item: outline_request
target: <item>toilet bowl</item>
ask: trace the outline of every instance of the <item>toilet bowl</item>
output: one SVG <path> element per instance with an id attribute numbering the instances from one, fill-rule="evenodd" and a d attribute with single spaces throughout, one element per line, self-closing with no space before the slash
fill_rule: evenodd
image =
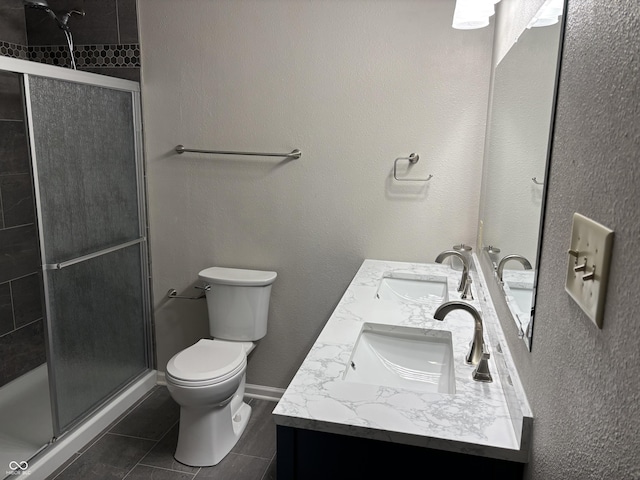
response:
<path id="1" fill-rule="evenodd" d="M 229 453 L 244 431 L 251 415 L 251 408 L 244 400 L 247 356 L 255 346 L 254 342 L 265 336 L 271 285 L 276 277 L 276 272 L 271 272 L 215 267 L 200 271 L 199 278 L 206 282 L 205 288 L 208 307 L 210 332 L 214 339 L 203 339 L 173 356 L 167 364 L 166 379 L 168 389 L 172 397 L 180 406 L 180 418 L 178 442 L 174 456 L 177 461 L 186 465 L 197 467 L 216 465 Z"/>
<path id="2" fill-rule="evenodd" d="M 181 407 L 178 444 L 174 457 L 181 463 L 192 466 L 209 466 L 216 465 L 228 454 L 244 431 L 251 414 L 251 407 L 243 401 L 247 360 L 246 355 L 253 347 L 252 342 L 233 342 L 203 339 L 174 356 L 167 364 L 166 380 L 168 389 L 172 397 Z"/>

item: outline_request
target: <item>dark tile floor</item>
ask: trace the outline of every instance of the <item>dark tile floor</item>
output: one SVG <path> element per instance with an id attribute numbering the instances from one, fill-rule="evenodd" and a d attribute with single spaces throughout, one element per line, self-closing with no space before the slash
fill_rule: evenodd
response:
<path id="1" fill-rule="evenodd" d="M 165 386 L 157 386 L 148 395 L 121 418 L 95 438 L 47 480 L 101 480 L 115 479 L 140 480 L 146 479 L 169 480 L 213 479 L 218 480 L 274 480 L 276 476 L 276 428 L 271 415 L 276 402 L 254 399 L 247 401 L 252 407 L 252 415 L 244 434 L 228 456 L 216 466 L 197 468 L 185 466 L 174 460 L 173 455 L 177 441 L 178 431 L 179 407 L 171 398 Z"/>

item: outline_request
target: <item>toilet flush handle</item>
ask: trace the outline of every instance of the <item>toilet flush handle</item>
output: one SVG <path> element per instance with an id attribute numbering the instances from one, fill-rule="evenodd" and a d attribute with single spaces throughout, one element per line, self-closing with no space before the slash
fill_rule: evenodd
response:
<path id="1" fill-rule="evenodd" d="M 167 293 L 167 297 L 173 299 L 173 298 L 180 299 L 196 300 L 200 299 L 205 298 L 206 294 L 212 287 L 208 284 L 207 284 L 203 286 L 195 286 L 196 289 L 202 290 L 202 293 L 198 296 L 194 297 L 180 296 L 176 293 L 178 292 L 174 289 L 170 289 Z"/>

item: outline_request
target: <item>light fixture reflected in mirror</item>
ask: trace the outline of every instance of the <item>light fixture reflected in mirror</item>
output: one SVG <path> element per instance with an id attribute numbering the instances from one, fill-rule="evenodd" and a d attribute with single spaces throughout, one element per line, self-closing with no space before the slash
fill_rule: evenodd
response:
<path id="1" fill-rule="evenodd" d="M 456 0 L 456 3 L 452 25 L 453 29 L 476 29 L 485 27 L 489 25 L 489 18 L 495 13 L 495 9 L 494 5 L 501 0 Z"/>
<path id="2" fill-rule="evenodd" d="M 563 0 L 546 0 L 545 2 L 527 26 L 527 30 L 533 27 L 541 27 L 554 25 L 558 22 L 563 12 Z"/>

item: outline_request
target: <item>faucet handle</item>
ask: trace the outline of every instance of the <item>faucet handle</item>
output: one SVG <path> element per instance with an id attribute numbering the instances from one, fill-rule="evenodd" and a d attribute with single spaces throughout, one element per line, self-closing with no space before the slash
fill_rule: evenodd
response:
<path id="1" fill-rule="evenodd" d="M 472 377 L 475 381 L 478 381 L 488 383 L 492 382 L 492 377 L 489 370 L 488 361 L 491 355 L 487 352 L 483 352 L 481 359 L 476 367 L 473 372 Z"/>

